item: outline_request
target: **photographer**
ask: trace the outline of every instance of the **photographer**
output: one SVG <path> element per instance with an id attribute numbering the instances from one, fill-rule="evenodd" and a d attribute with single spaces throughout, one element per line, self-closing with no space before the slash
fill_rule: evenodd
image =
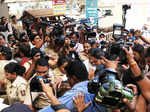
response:
<path id="1" fill-rule="evenodd" d="M 75 47 L 74 47 L 76 52 L 78 52 L 78 53 L 83 51 L 84 49 L 83 48 L 83 44 L 79 43 L 80 36 L 78 32 L 74 32 L 70 35 L 72 35 L 71 38 L 71 40 L 74 40 L 76 44 Z"/>
<path id="2" fill-rule="evenodd" d="M 143 46 L 139 44 L 135 44 L 132 49 L 133 49 L 133 52 L 134 58 L 140 68 L 143 72 L 143 73 L 147 73 L 148 71 L 148 70 L 145 65 L 144 52 L 144 47 Z M 124 84 L 130 84 L 131 83 L 137 85 L 136 81 L 134 79 L 133 75 L 131 74 L 133 74 L 130 67 L 126 70 L 125 70 L 123 74 L 125 74 L 123 76 L 123 80 Z M 138 87 L 138 92 L 140 92 L 139 88 Z"/>
<path id="3" fill-rule="evenodd" d="M 33 34 L 30 38 L 32 44 L 31 48 L 36 47 L 36 48 L 40 48 L 42 52 L 43 51 L 45 51 L 43 50 L 47 47 L 46 46 L 44 43 L 42 38 L 37 34 Z"/>
<path id="4" fill-rule="evenodd" d="M 45 58 L 41 58 L 37 60 L 35 66 L 35 74 L 31 77 L 29 81 L 28 80 L 27 92 L 26 96 L 25 101 L 24 103 L 31 106 L 31 105 L 37 110 L 44 108 L 44 107 L 49 105 L 50 104 L 50 100 L 48 98 L 44 93 L 42 90 L 42 88 L 40 84 L 38 76 L 39 77 L 43 77 L 41 78 L 48 80 L 48 82 L 51 74 L 49 74 L 50 72 L 49 67 L 48 60 L 45 59 Z"/>
<path id="5" fill-rule="evenodd" d="M 53 92 L 52 87 L 48 84 L 44 84 L 43 80 L 41 79 L 40 78 L 40 82 L 42 86 L 43 90 L 51 101 L 51 106 L 54 107 L 58 106 L 59 104 L 59 106 L 62 105 L 62 108 L 61 108 L 55 111 L 58 112 L 69 112 L 71 111 L 60 102 L 59 101 L 54 95 Z M 88 109 L 88 106 L 92 103 L 89 102 L 86 104 L 85 105 L 84 98 L 85 97 L 84 94 L 80 93 L 82 94 L 79 94 L 75 97 L 73 98 L 74 106 L 78 111 L 79 112 L 83 112 L 87 107 Z"/>
<path id="6" fill-rule="evenodd" d="M 142 74 L 142 71 L 141 70 L 134 59 L 133 56 L 131 49 L 129 51 L 125 49 L 124 49 L 127 55 L 127 58 L 132 71 L 135 79 L 136 79 L 136 81 L 140 88 L 142 93 L 147 100 L 150 101 L 149 92 L 150 88 L 149 90 L 150 86 L 149 87 L 150 84 L 150 79 L 149 81 L 148 77 L 144 76 L 146 74 Z M 146 85 L 148 86 L 143 86 Z"/>
<path id="7" fill-rule="evenodd" d="M 81 92 L 85 94 L 85 100 L 84 100 L 87 105 L 89 103 L 87 102 L 92 102 L 94 97 L 94 95 L 89 93 L 87 88 L 88 80 L 87 82 L 88 78 L 88 73 L 85 66 L 81 61 L 75 60 L 71 62 L 67 65 L 66 69 L 68 80 L 72 88 L 72 89 L 67 92 L 61 97 L 60 96 L 59 100 L 63 105 L 64 103 L 66 107 L 69 108 L 70 111 L 74 111 L 75 108 L 73 102 L 73 97 L 76 96 L 77 93 Z M 106 109 L 103 107 L 99 105 L 94 105 L 94 103 L 91 103 L 85 111 L 86 112 L 96 112 L 96 110 L 99 110 L 99 112 L 106 112 Z M 41 112 L 54 112 L 54 110 L 49 106 L 45 108 L 41 110 L 39 111 Z"/>
<path id="8" fill-rule="evenodd" d="M 126 86 L 133 89 L 133 92 L 134 96 L 132 100 L 129 100 L 125 98 L 124 100 L 123 98 L 123 102 L 127 105 L 126 106 L 125 112 L 134 112 L 135 111 L 140 112 L 142 111 L 138 111 L 136 110 L 137 98 L 137 90 L 136 86 L 132 84 L 129 84 Z M 111 61 L 107 59 L 104 57 L 102 57 L 103 61 L 101 62 L 104 64 L 105 68 L 110 69 L 112 71 L 116 71 L 117 70 L 118 62 L 119 61 Z M 112 112 L 119 112 L 122 110 L 115 110 Z"/>
<path id="9" fill-rule="evenodd" d="M 131 68 L 131 70 L 133 74 L 135 80 L 140 88 L 141 91 L 143 96 L 144 96 L 144 100 L 145 98 L 149 103 L 150 98 L 149 97 L 149 93 L 150 81 L 147 76 L 146 77 L 144 73 L 143 73 L 138 65 L 134 59 L 132 52 L 132 51 L 131 47 L 129 51 L 126 49 L 124 49 L 127 55 L 127 57 L 129 64 Z M 148 86 L 145 86 L 146 85 Z"/>
<path id="10" fill-rule="evenodd" d="M 40 49 L 36 48 L 32 48 L 31 51 L 31 56 L 30 54 L 31 58 L 32 59 L 30 59 L 26 62 L 25 62 L 24 66 L 26 69 L 26 73 L 24 74 L 24 78 L 27 80 L 29 80 L 35 72 L 35 68 L 34 70 L 36 62 L 42 55 L 42 51 L 41 53 Z"/>

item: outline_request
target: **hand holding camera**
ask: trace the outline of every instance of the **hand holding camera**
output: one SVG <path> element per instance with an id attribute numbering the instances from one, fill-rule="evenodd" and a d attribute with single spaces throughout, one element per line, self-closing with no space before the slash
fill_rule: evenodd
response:
<path id="1" fill-rule="evenodd" d="M 49 98 L 53 97 L 54 96 L 53 91 L 53 89 L 48 82 L 46 85 L 43 80 L 44 79 L 39 79 L 40 82 L 42 86 L 43 91 L 44 91 Z"/>
<path id="2" fill-rule="evenodd" d="M 131 88 L 133 90 L 134 96 L 132 101 L 129 101 L 129 100 L 125 98 L 124 100 L 123 98 L 123 102 L 127 105 L 127 107 L 130 112 L 134 112 L 136 108 L 136 104 L 137 94 L 136 96 L 137 92 L 137 88 L 136 85 L 130 84 L 128 84 L 127 87 Z"/>
<path id="3" fill-rule="evenodd" d="M 127 58 L 129 63 L 133 61 L 134 61 L 134 57 L 132 48 L 130 46 L 128 51 L 126 48 L 123 48 L 124 52 L 125 50 L 126 56 Z"/>

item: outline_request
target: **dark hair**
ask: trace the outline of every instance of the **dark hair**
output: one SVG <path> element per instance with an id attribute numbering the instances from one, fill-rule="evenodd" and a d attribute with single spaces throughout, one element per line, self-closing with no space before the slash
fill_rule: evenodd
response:
<path id="1" fill-rule="evenodd" d="M 36 34 L 32 34 L 30 37 L 31 42 L 34 41 L 35 37 L 40 35 Z"/>
<path id="2" fill-rule="evenodd" d="M 12 52 L 10 48 L 4 46 L 0 46 L 0 51 L 1 55 L 5 56 L 6 61 L 7 60 L 11 60 L 12 58 Z"/>
<path id="3" fill-rule="evenodd" d="M 96 43 L 96 41 L 94 40 L 91 41 L 91 46 L 95 45 Z"/>
<path id="4" fill-rule="evenodd" d="M 101 59 L 104 55 L 105 57 L 105 53 L 102 51 L 100 50 L 102 49 L 96 48 L 95 49 L 92 56 L 97 59 Z"/>
<path id="5" fill-rule="evenodd" d="M 145 57 L 150 57 L 150 47 L 148 47 L 145 54 Z"/>
<path id="6" fill-rule="evenodd" d="M 0 32 L 0 37 L 1 35 L 4 40 L 5 40 L 5 36 L 1 33 Z"/>
<path id="7" fill-rule="evenodd" d="M 92 57 L 96 48 L 92 48 L 91 49 L 90 48 L 88 52 Z"/>
<path id="8" fill-rule="evenodd" d="M 9 34 L 7 37 L 9 42 L 10 38 L 10 37 L 15 36 L 13 34 Z"/>
<path id="9" fill-rule="evenodd" d="M 20 35 L 20 40 L 23 36 L 28 35 L 24 32 L 22 32 Z"/>
<path id="10" fill-rule="evenodd" d="M 69 45 L 64 45 L 66 46 L 63 46 L 60 50 L 58 54 L 60 57 L 67 57 L 68 55 L 66 51 L 70 50 L 69 49 Z"/>
<path id="11" fill-rule="evenodd" d="M 12 18 L 10 19 L 13 19 L 17 17 L 14 15 L 10 17 Z"/>
<path id="12" fill-rule="evenodd" d="M 68 76 L 70 77 L 75 76 L 79 81 L 83 81 L 88 80 L 88 72 L 84 64 L 82 64 L 84 63 L 78 60 L 74 60 L 74 61 L 69 62 L 67 66 L 65 68 L 66 71 Z"/>
<path id="13" fill-rule="evenodd" d="M 101 57 L 105 56 L 105 53 L 99 48 L 92 48 L 89 50 L 89 54 L 95 58 L 97 59 L 101 59 Z"/>
<path id="14" fill-rule="evenodd" d="M 31 49 L 31 55 L 30 55 L 32 59 L 37 53 L 40 53 L 42 57 L 42 53 L 40 49 L 35 47 Z"/>
<path id="15" fill-rule="evenodd" d="M 69 61 L 70 60 L 66 57 L 59 57 L 58 61 L 57 62 L 57 66 L 59 67 L 63 65 L 64 63 Z"/>
<path id="16" fill-rule="evenodd" d="M 87 43 L 91 45 L 91 41 L 89 40 L 85 40 L 83 44 Z"/>
<path id="17" fill-rule="evenodd" d="M 25 57 L 30 57 L 30 47 L 31 46 L 27 45 L 20 44 L 19 47 L 19 52 L 23 53 Z"/>
<path id="18" fill-rule="evenodd" d="M 75 35 L 79 40 L 80 37 L 78 32 L 74 32 L 70 35 Z"/>
<path id="19" fill-rule="evenodd" d="M 14 74 L 12 73 L 16 73 L 16 75 L 23 76 L 23 74 L 24 74 L 26 70 L 25 67 L 22 66 L 17 63 L 13 62 L 8 63 L 10 64 L 5 65 L 4 70 L 9 73 Z"/>
<path id="20" fill-rule="evenodd" d="M 106 34 L 102 33 L 98 36 L 106 36 L 104 35 Z"/>
<path id="21" fill-rule="evenodd" d="M 64 44 L 64 38 L 62 37 L 56 37 L 55 42 L 55 46 L 63 46 Z"/>
<path id="22" fill-rule="evenodd" d="M 48 60 L 44 58 L 39 58 L 41 59 L 38 59 L 35 65 L 35 69 L 37 66 L 38 65 L 43 66 L 47 66 L 49 68 Z"/>
<path id="23" fill-rule="evenodd" d="M 128 33 L 127 34 L 129 33 L 129 30 L 125 29 L 122 30 Z"/>
<path id="24" fill-rule="evenodd" d="M 130 32 L 134 37 L 135 31 L 134 29 L 130 29 Z"/>
<path id="25" fill-rule="evenodd" d="M 139 53 L 139 55 L 143 57 L 144 55 L 144 47 L 140 44 L 135 44 L 132 49 L 134 50 L 132 51 L 135 51 Z"/>

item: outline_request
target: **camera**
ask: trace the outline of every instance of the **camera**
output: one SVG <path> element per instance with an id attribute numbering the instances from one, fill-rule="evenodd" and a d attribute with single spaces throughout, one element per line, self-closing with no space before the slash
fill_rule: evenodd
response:
<path id="1" fill-rule="evenodd" d="M 116 41 L 117 40 L 123 35 L 122 31 L 124 28 L 124 26 L 120 24 L 114 24 L 113 27 L 113 37 Z"/>
<path id="2" fill-rule="evenodd" d="M 55 23 L 55 26 L 54 24 L 53 29 L 51 33 L 49 33 L 53 36 L 54 35 L 58 36 L 62 35 L 63 30 L 64 26 L 62 22 L 58 21 L 60 22 Z"/>
<path id="3" fill-rule="evenodd" d="M 77 45 L 76 44 L 75 40 L 71 40 L 70 45 L 71 48 L 73 48 Z"/>
<path id="4" fill-rule="evenodd" d="M 132 42 L 127 42 L 117 41 L 119 42 L 115 42 L 108 45 L 107 54 L 107 58 L 110 60 L 115 60 L 110 58 L 113 56 L 114 56 L 114 55 L 119 57 L 120 64 L 127 64 L 128 63 L 126 58 L 126 54 L 124 50 L 121 48 L 125 48 L 129 50 L 130 45 L 131 46 L 133 46 L 134 43 Z"/>
<path id="5" fill-rule="evenodd" d="M 98 104 L 102 105 L 108 108 L 119 109 L 121 109 L 125 107 L 125 104 L 123 103 L 123 99 L 126 98 L 129 100 L 132 100 L 134 96 L 132 89 L 128 88 L 125 86 L 123 86 L 123 85 L 119 79 L 118 74 L 115 72 L 108 69 L 106 69 L 100 74 L 99 75 L 98 79 L 93 80 L 89 81 L 88 86 L 88 91 L 93 94 L 95 94 L 95 96 L 94 101 Z"/>
<path id="6" fill-rule="evenodd" d="M 30 86 L 30 91 L 33 92 L 42 92 L 43 90 L 42 91 L 42 86 L 39 80 L 40 79 L 42 79 L 44 83 L 49 83 L 52 81 L 50 80 L 46 77 L 39 76 L 35 76 L 31 81 Z"/>
<path id="7" fill-rule="evenodd" d="M 131 9 L 131 5 L 128 5 L 126 4 L 122 6 L 122 9 L 125 10 Z"/>

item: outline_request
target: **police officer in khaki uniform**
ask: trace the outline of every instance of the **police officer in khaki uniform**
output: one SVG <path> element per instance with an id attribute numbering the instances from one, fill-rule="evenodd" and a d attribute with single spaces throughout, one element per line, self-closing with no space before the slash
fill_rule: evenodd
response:
<path id="1" fill-rule="evenodd" d="M 5 65 L 6 65 L 11 62 L 15 62 L 15 61 L 10 59 L 12 59 L 12 53 L 10 48 L 4 46 L 0 46 L 0 79 L 3 83 L 6 78 L 5 75 L 5 73 L 4 69 Z M 5 95 L 6 93 L 6 86 L 5 88 L 2 84 L 0 90 L 0 95 Z M 3 37 L 4 39 L 3 35 L 0 34 L 0 38 Z M 6 97 L 4 96 L 0 96 L 1 97 Z"/>
<path id="2" fill-rule="evenodd" d="M 11 62 L 4 67 L 6 80 L 5 81 L 4 83 L 6 84 L 6 90 L 8 98 L 9 104 L 9 105 L 13 104 L 17 102 L 23 103 L 25 98 L 26 92 L 27 82 L 22 76 L 25 72 L 25 67 L 23 67 L 17 63 L 13 62 Z"/>
<path id="3" fill-rule="evenodd" d="M 9 80 L 7 84 L 7 88 L 6 92 L 7 90 L 8 100 L 10 105 L 16 103 L 16 102 L 20 102 L 23 103 L 25 98 L 26 92 L 27 82 L 23 77 L 19 76 L 18 75 L 16 79 L 12 84 Z"/>

